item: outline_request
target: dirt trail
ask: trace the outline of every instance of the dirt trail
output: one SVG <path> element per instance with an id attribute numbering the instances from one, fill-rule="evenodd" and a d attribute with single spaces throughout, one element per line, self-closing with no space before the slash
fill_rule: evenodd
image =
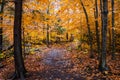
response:
<path id="1" fill-rule="evenodd" d="M 75 73 L 71 73 L 69 72 L 71 68 L 72 69 L 74 65 L 71 63 L 71 53 L 70 53 L 65 49 L 64 49 L 55 48 L 51 49 L 42 55 L 42 59 L 41 62 L 45 64 L 47 66 L 52 67 L 48 70 L 47 70 L 44 72 L 47 77 L 45 80 L 85 80 L 85 78 L 82 78 L 80 74 Z M 43 74 L 43 79 L 45 77 Z"/>
<path id="2" fill-rule="evenodd" d="M 96 59 L 93 59 L 89 58 L 89 54 L 86 54 L 81 51 L 74 50 L 74 47 L 71 52 L 68 48 L 70 46 L 66 46 L 60 45 L 62 46 L 53 46 L 50 48 L 45 47 L 47 46 L 37 47 L 39 48 L 34 47 L 35 49 L 35 50 L 34 54 L 30 54 L 26 56 L 25 61 L 25 66 L 28 72 L 26 76 L 26 80 L 99 80 L 109 80 L 111 79 L 116 80 L 120 80 L 119 73 L 119 65 L 120 61 L 116 60 L 107 62 L 109 63 L 107 64 L 112 67 L 111 69 L 113 74 L 104 75 L 99 72 L 97 66 L 98 68 L 98 63 Z M 3 66 L 5 67 L 0 69 L 0 80 L 8 80 L 8 76 L 12 74 L 14 71 L 14 60 L 12 56 L 11 58 L 9 58 L 4 61 L 3 62 L 5 66 Z M 108 56 L 109 61 L 110 60 L 110 56 Z M 17 78 L 16 80 L 18 80 Z M 117 75 L 114 75 L 115 74 Z"/>
<path id="3" fill-rule="evenodd" d="M 70 60 L 70 56 L 66 56 L 69 55 L 70 55 L 70 53 L 66 53 L 68 52 L 64 49 L 51 49 L 51 50 L 44 54 L 43 55 L 42 59 L 43 57 L 43 63 L 47 64 L 45 65 L 56 66 L 61 66 L 61 67 L 66 65 Z"/>

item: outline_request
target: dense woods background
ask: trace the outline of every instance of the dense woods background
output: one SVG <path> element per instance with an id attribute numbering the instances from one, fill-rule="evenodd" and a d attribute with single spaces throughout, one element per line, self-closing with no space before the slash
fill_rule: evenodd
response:
<path id="1" fill-rule="evenodd" d="M 75 74 L 79 75 L 78 76 L 78 80 L 98 80 L 98 79 L 102 80 L 106 79 L 111 80 L 120 80 L 120 60 L 119 62 L 120 56 L 120 31 L 119 33 L 120 27 L 120 0 L 13 0 L 15 1 L 9 0 L 0 0 L 0 79 L 4 79 L 9 78 L 14 79 L 19 78 L 22 80 L 28 79 L 29 80 L 37 79 L 40 80 L 77 80 Z M 65 64 L 61 63 L 63 66 L 70 63 L 71 68 L 65 68 L 65 70 L 72 71 L 72 68 L 76 69 L 74 74 L 69 75 L 66 79 L 66 74 L 71 73 L 61 69 L 59 69 L 65 73 L 54 72 L 57 74 L 52 74 L 46 69 L 51 69 L 51 66 L 42 65 L 44 62 L 45 57 L 49 55 L 53 55 L 56 59 L 58 57 L 58 61 L 62 61 L 64 57 L 54 56 L 59 53 L 64 56 L 65 54 L 65 59 L 70 57 L 71 62 L 66 62 L 69 59 L 67 59 Z M 33 71 L 38 71 L 37 76 L 31 74 Z M 62 76 L 55 78 L 54 76 L 58 74 L 62 74 Z M 58 67 L 54 66 L 55 70 L 59 70 Z M 51 74 L 50 76 L 45 76 L 48 75 L 46 71 Z M 36 66 L 39 62 L 40 66 Z M 80 70 L 85 70 L 81 73 Z M 8 77 L 8 74 L 13 75 Z M 53 56 L 52 59 L 54 62 Z M 44 75 L 44 77 L 42 74 L 46 74 Z M 53 76 L 51 79 L 51 75 Z M 33 64 L 34 66 L 30 65 Z"/>

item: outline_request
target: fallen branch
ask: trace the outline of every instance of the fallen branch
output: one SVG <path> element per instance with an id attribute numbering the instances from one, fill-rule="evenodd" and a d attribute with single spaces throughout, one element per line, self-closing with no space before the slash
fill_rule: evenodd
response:
<path id="1" fill-rule="evenodd" d="M 6 49 L 2 50 L 2 52 L 4 52 L 13 48 L 15 46 L 13 45 L 10 46 Z"/>

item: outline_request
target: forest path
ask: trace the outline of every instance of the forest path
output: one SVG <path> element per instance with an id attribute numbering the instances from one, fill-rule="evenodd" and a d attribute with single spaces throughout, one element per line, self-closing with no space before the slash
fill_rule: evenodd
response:
<path id="1" fill-rule="evenodd" d="M 62 66 L 60 67 L 65 66 L 67 66 L 67 63 L 71 62 L 70 61 L 70 53 L 68 53 L 66 49 L 52 49 L 50 50 L 44 54 L 42 56 L 43 61 L 42 59 L 43 63 L 45 63 L 46 65 L 55 66 Z"/>
<path id="2" fill-rule="evenodd" d="M 78 71 L 73 70 L 74 66 L 73 62 L 72 61 L 71 62 L 72 58 L 71 59 L 72 55 L 69 50 L 68 52 L 66 49 L 67 48 L 62 47 L 64 48 L 57 48 L 53 47 L 51 48 L 47 48 L 46 51 L 45 49 L 43 53 L 39 54 L 38 52 L 36 55 L 35 53 L 36 57 L 41 56 L 40 59 L 36 59 L 38 60 L 31 63 L 33 63 L 32 67 L 33 67 L 35 71 L 30 70 L 29 72 L 31 72 L 34 77 L 34 79 L 39 80 L 87 80 L 84 78 L 80 76 L 82 75 L 78 73 Z M 29 78 L 31 77 L 28 78 L 32 80 L 33 78 L 33 77 Z M 35 69 L 36 67 L 36 71 Z"/>
<path id="3" fill-rule="evenodd" d="M 114 80 L 114 77 L 118 78 L 115 80 L 120 80 L 119 73 L 120 75 L 120 70 L 119 65 L 120 61 L 118 60 L 110 60 L 111 56 L 108 56 L 108 65 L 112 67 L 111 69 L 113 74 L 112 75 L 110 74 L 106 75 L 106 76 L 102 74 L 98 71 L 98 61 L 97 59 L 93 59 L 89 58 L 89 54 L 86 52 L 85 52 L 75 49 L 76 47 L 75 48 L 74 44 L 61 44 L 63 45 L 55 44 L 57 45 L 53 45 L 49 48 L 43 45 L 37 46 L 33 46 L 31 51 L 33 51 L 28 55 L 26 55 L 25 62 L 25 66 L 28 72 L 26 78 L 26 80 L 99 80 L 106 80 L 112 79 Z M 14 58 L 13 57 L 9 58 L 2 62 L 5 64 L 4 68 L 0 69 L 0 80 L 7 80 L 8 76 L 15 71 L 14 70 Z M 114 74 L 118 74 L 119 75 L 114 75 Z"/>

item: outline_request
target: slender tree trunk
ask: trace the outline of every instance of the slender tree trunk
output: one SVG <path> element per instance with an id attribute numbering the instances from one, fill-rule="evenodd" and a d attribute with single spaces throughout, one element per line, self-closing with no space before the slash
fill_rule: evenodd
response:
<path id="1" fill-rule="evenodd" d="M 82 0 L 80 0 L 80 2 L 82 6 L 86 17 L 86 21 L 88 30 L 88 36 L 90 48 L 90 57 L 93 58 L 94 57 L 93 52 L 93 48 L 92 37 L 90 28 L 90 24 L 88 19 L 88 15 L 83 3 Z"/>
<path id="2" fill-rule="evenodd" d="M 103 22 L 102 18 L 104 17 L 102 17 L 103 5 L 102 0 L 100 0 L 100 7 L 101 19 L 101 28 L 103 26 Z M 102 42 L 101 44 L 102 40 L 102 28 L 100 31 L 101 35 L 100 33 L 100 44 L 101 42 L 100 47 L 101 45 L 100 49 L 101 47 L 99 57 L 99 63 L 100 61 L 101 54 L 102 44 L 101 46 Z"/>
<path id="3" fill-rule="evenodd" d="M 66 43 L 68 41 L 68 37 L 69 35 L 67 31 L 66 36 Z"/>
<path id="4" fill-rule="evenodd" d="M 50 34 L 49 29 L 50 27 L 48 22 L 47 25 L 47 32 L 45 33 L 47 33 L 46 37 L 46 41 L 47 47 L 49 47 L 50 41 Z M 49 3 L 47 11 L 47 15 L 49 15 L 50 14 L 49 9 L 50 5 Z M 46 19 L 49 21 L 49 18 Z"/>
<path id="5" fill-rule="evenodd" d="M 17 77 L 20 77 L 21 80 L 24 80 L 25 79 L 24 75 L 25 77 L 26 70 L 24 64 L 22 53 L 22 47 L 21 40 L 22 42 L 21 37 L 21 26 L 22 12 L 22 0 L 15 0 L 15 12 L 14 27 L 14 56 L 15 66 Z"/>
<path id="6" fill-rule="evenodd" d="M 112 10 L 112 59 L 115 59 L 115 35 L 114 22 L 114 0 L 111 0 Z"/>
<path id="7" fill-rule="evenodd" d="M 108 70 L 107 64 L 106 61 L 106 54 L 107 52 L 106 47 L 107 43 L 106 45 L 107 39 L 107 23 L 108 19 L 107 21 L 108 17 L 108 0 L 102 0 L 103 5 L 102 10 L 103 8 L 102 13 L 102 22 L 103 20 L 102 25 L 102 51 L 99 64 L 99 70 L 102 71 Z"/>
<path id="8" fill-rule="evenodd" d="M 102 14 L 103 8 L 102 9 L 103 5 L 102 0 L 100 0 L 100 5 L 101 17 L 101 26 L 103 26 Z M 101 30 L 101 34 L 102 36 L 102 28 Z M 101 38 L 101 36 L 99 37 Z M 101 42 L 102 42 L 102 41 L 101 40 Z"/>
<path id="9" fill-rule="evenodd" d="M 99 55 L 100 53 L 100 38 L 99 31 L 98 27 L 99 29 L 98 18 L 98 6 L 97 2 L 98 4 L 97 0 L 95 0 L 95 10 L 94 14 L 95 20 L 96 31 L 96 35 L 97 45 L 97 51 Z"/>
<path id="10" fill-rule="evenodd" d="M 3 47 L 3 25 L 2 27 L 3 21 L 3 16 L 1 15 L 0 18 L 0 55 L 2 53 Z M 4 0 L 2 0 L 0 4 L 0 8 L 1 6 L 0 10 L 0 14 L 2 14 L 3 14 L 4 4 Z M 3 66 L 2 62 L 1 64 L 0 62 L 0 68 L 4 67 Z"/>
<path id="11" fill-rule="evenodd" d="M 0 29 L 0 55 L 2 52 L 2 47 L 3 41 L 2 43 L 3 38 L 2 33 L 3 33 L 2 26 L 2 22 L 3 18 L 4 17 L 0 16 L 0 26 L 1 24 Z M 1 58 L 0 61 L 0 68 L 4 67 L 3 66 L 2 62 L 1 64 Z"/>
<path id="12" fill-rule="evenodd" d="M 108 46 L 109 49 L 110 54 L 111 52 L 111 29 L 110 28 L 108 29 L 109 35 L 109 48 Z"/>
<path id="13" fill-rule="evenodd" d="M 47 42 L 47 47 L 49 47 L 50 39 L 49 40 L 50 36 L 49 29 L 49 25 L 47 25 L 47 37 L 46 44 Z"/>
<path id="14" fill-rule="evenodd" d="M 23 51 L 24 55 L 23 53 L 24 59 L 26 55 L 25 52 L 25 47 L 26 49 L 25 44 L 25 37 L 24 30 L 26 29 L 22 28 L 22 33 L 23 39 L 22 43 L 23 41 Z"/>
<path id="15" fill-rule="evenodd" d="M 0 25 L 1 23 L 0 32 L 0 54 L 2 51 L 2 39 L 3 41 L 2 37 L 3 38 L 2 34 L 3 32 L 2 25 L 2 21 L 3 19 L 1 15 L 0 20 Z"/>
<path id="16" fill-rule="evenodd" d="M 3 27 L 2 25 L 3 21 L 3 16 L 1 15 L 0 18 L 0 54 L 2 52 L 2 48 L 3 40 L 2 42 L 3 38 L 3 34 L 2 36 L 3 31 L 2 27 Z M 4 2 L 6 1 L 2 0 L 0 4 L 0 8 L 1 6 L 0 10 L 0 14 L 2 14 L 3 14 L 4 4 Z"/>

